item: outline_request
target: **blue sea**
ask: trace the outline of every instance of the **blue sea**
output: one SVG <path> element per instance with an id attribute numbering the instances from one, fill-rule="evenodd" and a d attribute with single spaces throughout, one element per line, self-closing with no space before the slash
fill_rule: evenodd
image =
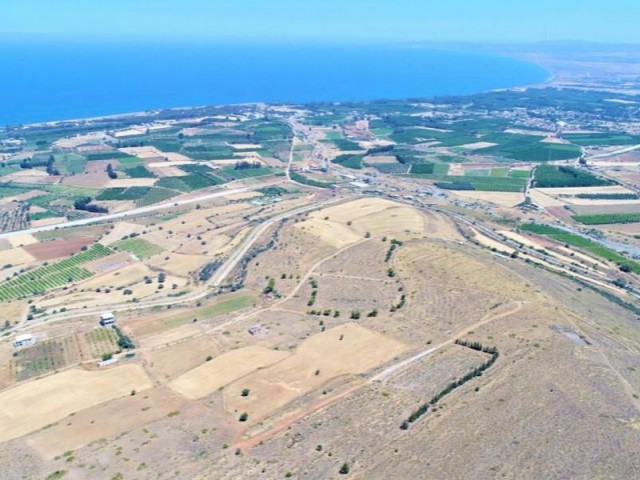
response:
<path id="1" fill-rule="evenodd" d="M 162 108 L 253 102 L 289 102 L 354 101 L 458 95 L 542 82 L 549 76 L 549 72 L 537 65 L 508 58 L 480 54 L 404 46 L 279 45 L 275 44 L 185 43 L 178 44 L 128 43 L 18 42 L 0 41 L 0 125 L 9 125 L 100 116 Z"/>

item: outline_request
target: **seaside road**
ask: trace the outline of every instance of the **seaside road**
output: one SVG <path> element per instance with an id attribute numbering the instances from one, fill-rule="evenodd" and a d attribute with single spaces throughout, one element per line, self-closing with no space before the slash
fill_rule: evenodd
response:
<path id="1" fill-rule="evenodd" d="M 192 198 L 142 207 L 114 214 L 110 214 L 92 218 L 71 221 L 54 225 L 43 226 L 0 234 L 0 239 L 8 238 L 21 235 L 32 234 L 56 230 L 66 228 L 90 225 L 91 224 L 126 218 L 132 216 L 149 213 L 160 210 L 177 206 L 182 206 L 196 203 L 220 197 L 243 193 L 253 189 L 248 187 L 244 187 L 230 190 L 222 190 Z"/>

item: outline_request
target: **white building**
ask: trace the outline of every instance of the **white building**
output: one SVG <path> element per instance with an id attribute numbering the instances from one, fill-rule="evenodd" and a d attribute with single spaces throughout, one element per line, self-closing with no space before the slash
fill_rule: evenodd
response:
<path id="1" fill-rule="evenodd" d="M 108 326 L 116 324 L 115 323 L 115 317 L 113 313 L 108 312 L 106 313 L 101 314 L 100 319 L 100 325 L 104 326 Z"/>
<path id="2" fill-rule="evenodd" d="M 34 345 L 36 343 L 36 339 L 33 335 L 29 334 L 24 334 L 16 337 L 13 343 L 14 348 L 18 349 Z"/>

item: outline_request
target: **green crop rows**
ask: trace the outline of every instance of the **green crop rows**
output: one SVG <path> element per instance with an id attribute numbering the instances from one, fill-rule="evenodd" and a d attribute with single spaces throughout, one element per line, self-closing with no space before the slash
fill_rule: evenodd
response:
<path id="1" fill-rule="evenodd" d="M 636 200 L 640 199 L 640 196 L 634 193 L 581 193 L 575 195 L 575 198 L 583 199 L 598 200 Z"/>
<path id="2" fill-rule="evenodd" d="M 617 224 L 640 223 L 640 213 L 617 213 L 615 214 L 603 214 L 581 215 L 577 215 L 573 216 L 574 220 L 586 225 L 596 225 Z"/>
<path id="3" fill-rule="evenodd" d="M 624 145 L 629 145 L 640 144 L 640 137 L 623 134 L 595 133 L 590 134 L 569 134 L 565 135 L 566 139 L 577 145 L 587 146 L 592 145 L 605 145 L 609 146 Z"/>
<path id="4" fill-rule="evenodd" d="M 327 188 L 332 187 L 333 183 L 320 182 L 307 177 L 300 174 L 292 171 L 290 174 L 292 180 L 298 183 L 314 187 L 323 188 Z"/>
<path id="5" fill-rule="evenodd" d="M 146 259 L 151 257 L 164 251 L 162 248 L 143 239 L 139 238 L 135 238 L 118 241 L 113 246 L 119 250 L 126 251 L 134 255 L 140 259 Z"/>
<path id="6" fill-rule="evenodd" d="M 248 178 L 252 177 L 265 176 L 274 173 L 273 169 L 268 167 L 253 168 L 241 169 L 237 169 L 233 166 L 227 166 L 222 168 L 223 173 L 228 177 L 241 178 Z"/>
<path id="7" fill-rule="evenodd" d="M 131 187 L 127 188 L 112 188 L 103 190 L 95 199 L 99 201 L 116 201 L 137 200 L 143 197 L 151 191 L 151 187 Z"/>
<path id="8" fill-rule="evenodd" d="M 110 160 L 131 158 L 131 156 L 127 154 L 120 151 L 112 151 L 108 152 L 90 153 L 86 155 L 88 161 L 101 160 Z"/>
<path id="9" fill-rule="evenodd" d="M 131 178 L 154 178 L 157 176 L 145 167 L 141 165 L 137 165 L 126 169 L 123 171 Z"/>
<path id="10" fill-rule="evenodd" d="M 146 206 L 162 202 L 170 199 L 178 195 L 179 193 L 173 190 L 162 188 L 152 188 L 149 192 L 137 200 L 136 205 L 140 207 Z"/>
<path id="11" fill-rule="evenodd" d="M 189 192 L 225 183 L 223 180 L 216 176 L 208 174 L 195 173 L 186 176 L 178 177 L 164 177 L 159 180 L 156 185 L 160 187 L 176 190 L 183 192 Z"/>
<path id="12" fill-rule="evenodd" d="M 449 176 L 416 174 L 412 174 L 413 177 L 435 180 L 439 183 L 435 184 L 440 188 L 452 190 L 470 190 L 483 191 L 506 192 L 522 192 L 528 180 L 523 178 L 499 177 Z"/>
<path id="13" fill-rule="evenodd" d="M 535 187 L 542 188 L 586 187 L 595 186 L 601 186 L 610 185 L 612 182 L 597 177 L 588 172 L 571 167 L 546 165 L 541 165 L 536 169 L 534 179 Z"/>
<path id="14" fill-rule="evenodd" d="M 34 270 L 26 272 L 0 284 L 0 301 L 7 301 L 27 297 L 67 285 L 68 283 L 81 281 L 90 278 L 93 274 L 79 265 L 110 255 L 112 250 L 98 244 L 84 252 L 70 257 L 60 262 L 40 267 Z"/>
<path id="15" fill-rule="evenodd" d="M 583 249 L 597 256 L 621 265 L 629 265 L 635 274 L 640 274 L 640 263 L 630 260 L 613 250 L 603 246 L 587 238 L 556 228 L 545 225 L 535 224 L 527 224 L 520 226 L 521 230 L 532 233 L 549 237 L 559 242 Z"/>
<path id="16" fill-rule="evenodd" d="M 332 162 L 338 164 L 346 168 L 355 169 L 362 169 L 363 155 L 354 155 L 344 154 L 337 157 Z"/>

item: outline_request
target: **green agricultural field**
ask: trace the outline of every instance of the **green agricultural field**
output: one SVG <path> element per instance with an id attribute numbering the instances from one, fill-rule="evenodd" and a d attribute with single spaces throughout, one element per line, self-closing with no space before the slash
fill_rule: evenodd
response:
<path id="1" fill-rule="evenodd" d="M 157 187 L 176 190 L 183 192 L 188 192 L 213 186 L 222 184 L 225 181 L 216 176 L 196 173 L 181 177 L 165 177 L 160 179 L 156 184 Z"/>
<path id="2" fill-rule="evenodd" d="M 612 185 L 611 181 L 599 178 L 586 171 L 571 167 L 546 165 L 541 165 L 535 169 L 534 180 L 534 186 L 538 188 L 554 188 L 577 187 L 587 187 Z"/>
<path id="3" fill-rule="evenodd" d="M 182 177 L 178 177 L 179 180 L 184 183 L 187 187 L 187 191 L 191 191 L 206 188 L 212 186 L 219 185 L 225 183 L 224 180 L 214 175 L 193 174 Z"/>
<path id="4" fill-rule="evenodd" d="M 290 175 L 292 180 L 298 183 L 314 187 L 323 188 L 328 188 L 335 184 L 333 183 L 329 183 L 321 182 L 311 179 L 296 172 L 291 171 Z"/>
<path id="5" fill-rule="evenodd" d="M 633 193 L 583 193 L 573 196 L 576 198 L 582 199 L 599 200 L 636 200 L 640 199 L 640 195 Z"/>
<path id="6" fill-rule="evenodd" d="M 151 191 L 151 187 L 131 187 L 127 188 L 112 188 L 103 190 L 100 194 L 96 196 L 96 200 L 101 201 L 125 201 L 136 200 L 144 196 Z"/>
<path id="7" fill-rule="evenodd" d="M 194 145 L 187 145 L 182 149 L 181 153 L 195 160 L 207 160 L 226 159 L 233 158 L 236 150 L 226 145 L 214 144 L 196 144 Z"/>
<path id="8" fill-rule="evenodd" d="M 46 211 L 44 212 L 40 212 L 32 214 L 29 215 L 30 222 L 31 221 L 36 221 L 45 219 L 50 218 L 58 217 L 59 215 L 50 211 Z"/>
<path id="9" fill-rule="evenodd" d="M 177 139 L 153 139 L 148 143 L 152 146 L 163 152 L 172 153 L 177 153 L 181 151 L 183 147 L 183 142 Z"/>
<path id="10" fill-rule="evenodd" d="M 59 199 L 59 196 L 54 194 L 44 194 L 46 195 L 41 195 L 30 199 L 26 202 L 33 206 L 42 206 L 46 205 L 55 200 Z"/>
<path id="11" fill-rule="evenodd" d="M 274 173 L 273 169 L 268 167 L 254 168 L 241 169 L 237 169 L 233 166 L 226 166 L 222 168 L 223 173 L 228 177 L 239 178 L 246 178 L 263 176 L 270 175 Z"/>
<path id="12" fill-rule="evenodd" d="M 492 168 L 490 172 L 490 176 L 495 177 L 505 177 L 509 176 L 509 168 L 500 167 L 498 168 Z"/>
<path id="13" fill-rule="evenodd" d="M 123 170 L 130 178 L 154 178 L 157 176 L 145 167 L 141 165 L 137 165 Z"/>
<path id="14" fill-rule="evenodd" d="M 465 177 L 487 177 L 491 176 L 492 170 L 490 169 L 475 169 L 471 170 L 466 170 L 465 173 Z"/>
<path id="15" fill-rule="evenodd" d="M 436 163 L 435 165 L 434 163 L 433 173 L 436 175 L 441 175 L 445 176 L 448 175 L 450 168 L 450 164 L 444 163 Z"/>
<path id="16" fill-rule="evenodd" d="M 118 344 L 118 337 L 114 329 L 109 327 L 105 328 L 97 328 L 85 334 L 85 341 L 89 344 L 92 358 L 100 358 L 105 354 L 109 354 L 116 353 L 120 348 Z"/>
<path id="17" fill-rule="evenodd" d="M 144 162 L 141 158 L 133 156 L 125 156 L 127 157 L 118 158 L 118 160 L 122 166 L 127 167 L 131 166 L 135 166 L 144 164 Z"/>
<path id="18" fill-rule="evenodd" d="M 22 169 L 18 166 L 6 166 L 4 167 L 0 167 L 0 177 L 6 176 L 19 171 Z"/>
<path id="19" fill-rule="evenodd" d="M 113 244 L 113 248 L 121 251 L 125 251 L 135 255 L 138 259 L 143 260 L 147 259 L 164 251 L 161 247 L 141 238 L 129 238 L 131 239 L 122 240 Z"/>
<path id="20" fill-rule="evenodd" d="M 35 187 L 28 186 L 23 186 L 11 184 L 0 184 L 0 198 L 5 198 L 23 194 L 30 190 L 35 189 Z"/>
<path id="21" fill-rule="evenodd" d="M 119 160 L 129 158 L 131 158 L 131 156 L 127 154 L 120 151 L 110 151 L 112 152 L 107 152 L 91 153 L 87 154 L 86 157 L 88 161 L 101 160 L 113 160 L 117 159 Z"/>
<path id="22" fill-rule="evenodd" d="M 510 192 L 515 193 L 523 191 L 523 187 L 515 185 L 503 184 L 477 183 L 473 183 L 474 188 L 476 191 L 499 192 Z"/>
<path id="23" fill-rule="evenodd" d="M 386 174 L 404 174 L 408 173 L 410 165 L 401 164 L 396 162 L 397 163 L 372 164 L 371 167 L 374 168 L 380 172 Z"/>
<path id="24" fill-rule="evenodd" d="M 55 162 L 55 167 L 61 174 L 66 176 L 80 174 L 85 172 L 87 161 L 87 159 L 83 156 L 71 153 L 54 154 Z"/>
<path id="25" fill-rule="evenodd" d="M 95 198 L 99 191 L 99 189 L 86 187 L 78 187 L 59 184 L 49 185 L 44 186 L 40 185 L 35 185 L 30 188 L 32 188 L 46 191 L 51 194 L 55 195 L 59 198 L 64 197 L 91 197 Z"/>
<path id="26" fill-rule="evenodd" d="M 576 234 L 571 233 L 564 230 L 545 225 L 535 224 L 527 224 L 520 227 L 521 230 L 532 233 L 549 237 L 561 243 L 583 249 L 588 252 L 597 256 L 613 262 L 619 265 L 628 265 L 634 273 L 640 274 L 640 264 L 621 255 L 613 250 L 603 246 L 596 242 Z"/>
<path id="27" fill-rule="evenodd" d="M 640 213 L 617 213 L 615 214 L 603 214 L 581 215 L 577 215 L 573 216 L 573 219 L 585 225 L 595 225 L 618 224 L 640 223 Z"/>
<path id="28" fill-rule="evenodd" d="M 586 146 L 614 146 L 633 145 L 640 144 L 640 136 L 634 136 L 625 134 L 605 133 L 592 133 L 590 134 L 568 134 L 564 135 L 565 139 L 577 145 Z"/>
<path id="29" fill-rule="evenodd" d="M 435 174 L 435 165 L 432 163 L 426 163 L 424 164 L 415 164 L 411 166 L 411 170 L 410 170 L 412 174 Z"/>
<path id="30" fill-rule="evenodd" d="M 355 151 L 362 150 L 359 144 L 349 140 L 343 139 L 335 139 L 330 141 L 330 143 L 333 143 L 339 150 L 344 151 Z"/>
<path id="31" fill-rule="evenodd" d="M 370 130 L 373 134 L 379 138 L 387 139 L 389 136 L 393 134 L 394 130 L 391 128 L 386 127 L 382 127 L 380 128 L 376 128 L 370 129 Z"/>
<path id="32" fill-rule="evenodd" d="M 523 170 L 513 169 L 509 171 L 509 176 L 513 178 L 530 178 L 531 174 L 531 170 Z"/>
<path id="33" fill-rule="evenodd" d="M 251 142 L 259 144 L 269 141 L 276 140 L 280 141 L 290 139 L 292 135 L 291 129 L 288 124 L 281 122 L 274 121 L 272 122 L 267 122 L 261 121 L 249 127 L 251 131 L 250 138 Z"/>
<path id="34" fill-rule="evenodd" d="M 505 134 L 491 134 L 481 139 L 486 142 L 497 143 L 498 145 L 480 150 L 483 154 L 496 156 L 521 161 L 536 161 L 541 162 L 572 159 L 580 157 L 582 153 L 580 147 L 573 145 L 545 143 L 541 142 L 542 137 L 531 135 Z"/>
<path id="35" fill-rule="evenodd" d="M 211 304 L 190 312 L 181 314 L 163 319 L 162 322 L 165 328 L 175 328 L 188 323 L 192 323 L 194 318 L 205 320 L 210 319 L 215 316 L 228 314 L 252 306 L 255 302 L 255 298 L 249 295 L 245 295 Z"/>
<path id="36" fill-rule="evenodd" d="M 176 191 L 164 188 L 156 188 L 154 187 L 146 194 L 136 201 L 136 206 L 141 207 L 163 202 L 172 198 L 179 195 L 180 193 Z"/>
<path id="37" fill-rule="evenodd" d="M 505 177 L 505 178 L 498 177 L 456 176 L 428 175 L 420 174 L 412 174 L 411 176 L 417 178 L 422 178 L 437 181 L 436 185 L 440 188 L 451 190 L 471 190 L 484 191 L 507 192 L 522 192 L 527 183 L 527 179 Z"/>
<path id="38" fill-rule="evenodd" d="M 335 158 L 332 162 L 340 165 L 346 168 L 354 169 L 359 170 L 363 168 L 362 163 L 364 155 L 353 155 L 345 154 L 339 156 Z"/>
<path id="39" fill-rule="evenodd" d="M 21 381 L 48 373 L 49 372 L 63 368 L 67 364 L 64 353 L 64 345 L 61 341 L 55 340 L 44 340 L 31 347 L 25 349 L 17 353 L 15 360 L 15 364 L 16 380 Z"/>
<path id="40" fill-rule="evenodd" d="M 186 173 L 212 174 L 216 171 L 207 165 L 194 163 L 194 164 L 181 165 L 178 168 Z"/>
<path id="41" fill-rule="evenodd" d="M 33 295 L 44 293 L 50 290 L 90 278 L 93 274 L 80 266 L 86 263 L 110 255 L 113 251 L 103 245 L 97 244 L 86 251 L 72 256 L 62 261 L 40 267 L 23 273 L 5 282 L 0 285 L 0 301 L 6 301 L 29 297 Z"/>
<path id="42" fill-rule="evenodd" d="M 326 132 L 326 138 L 331 141 L 344 139 L 340 131 L 338 130 L 329 130 L 331 131 Z"/>

